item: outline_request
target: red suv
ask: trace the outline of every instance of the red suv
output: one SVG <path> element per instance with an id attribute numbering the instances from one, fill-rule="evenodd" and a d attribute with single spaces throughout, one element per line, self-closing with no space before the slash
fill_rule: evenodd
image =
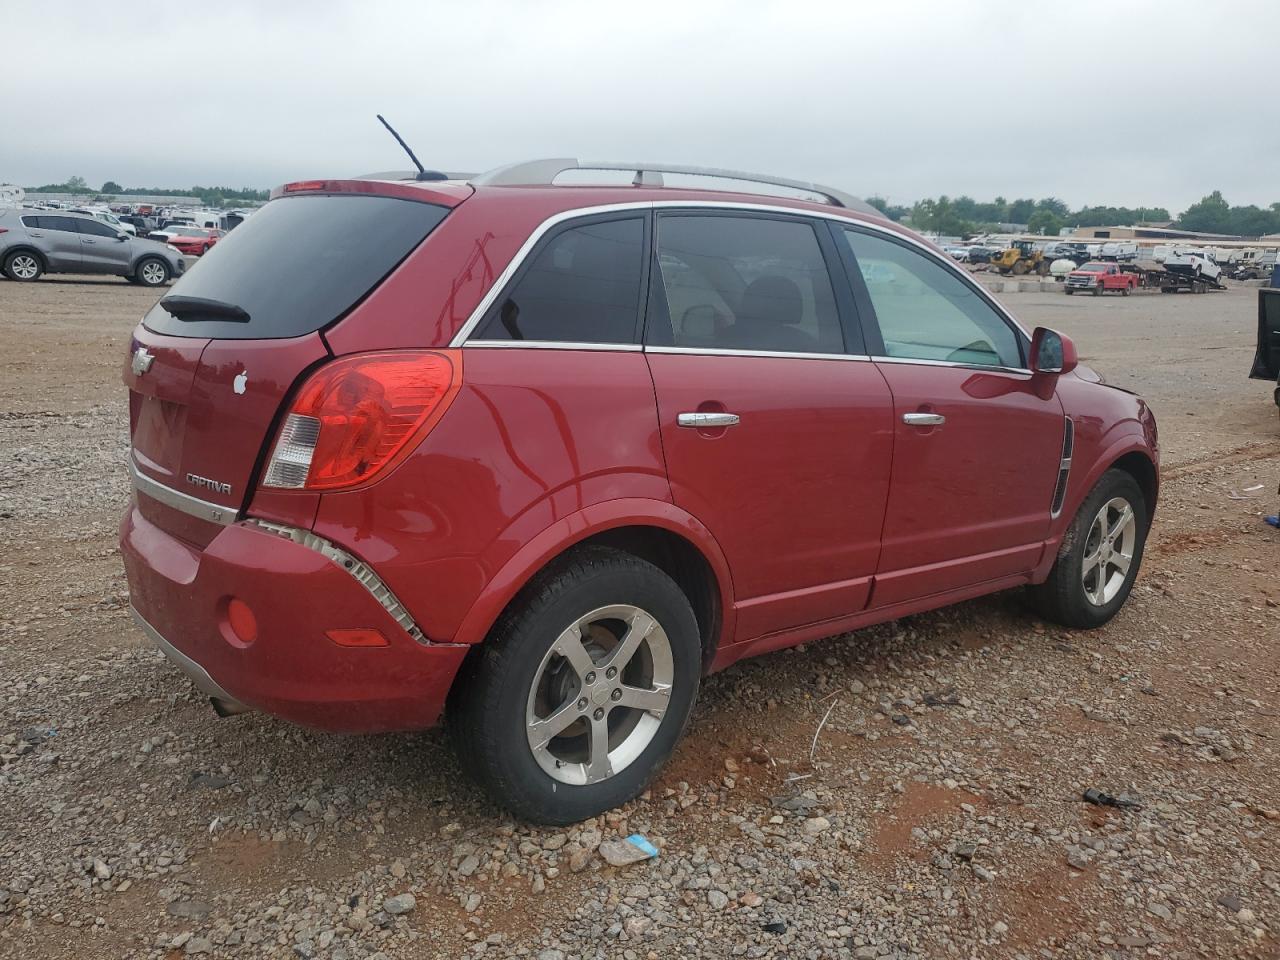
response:
<path id="1" fill-rule="evenodd" d="M 134 611 L 145 632 L 227 713 L 253 708 L 325 730 L 368 732 L 430 727 L 444 715 L 464 764 L 504 805 L 533 822 L 572 823 L 636 796 L 669 756 L 687 723 L 702 676 L 743 658 L 1024 584 L 1046 617 L 1078 628 L 1102 625 L 1124 604 L 1138 569 L 1159 486 L 1155 422 L 1145 402 L 1081 367 L 1066 336 L 1022 327 L 944 253 L 836 190 L 738 174 L 817 201 L 664 186 L 661 171 L 636 166 L 633 186 L 553 185 L 573 161 L 540 161 L 459 181 L 321 180 L 292 183 L 216 247 L 135 328 L 127 362 L 135 496 L 120 529 Z"/>

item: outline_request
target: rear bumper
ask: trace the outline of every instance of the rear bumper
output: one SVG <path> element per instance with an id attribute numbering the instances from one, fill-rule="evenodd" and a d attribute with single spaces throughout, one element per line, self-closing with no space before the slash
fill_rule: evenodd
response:
<path id="1" fill-rule="evenodd" d="M 146 517 L 134 499 L 121 522 L 120 539 L 134 613 L 153 642 L 212 698 L 266 712 L 303 725 L 338 732 L 362 733 L 426 728 L 439 721 L 449 689 L 469 648 L 414 639 L 364 584 L 322 553 L 246 522 L 226 524 L 203 549 L 168 533 Z M 381 647 L 342 647 L 328 637 L 327 629 L 376 628 L 390 643 Z M 248 605 L 256 618 L 257 638 L 247 643 L 232 630 L 226 610 L 234 597 Z"/>

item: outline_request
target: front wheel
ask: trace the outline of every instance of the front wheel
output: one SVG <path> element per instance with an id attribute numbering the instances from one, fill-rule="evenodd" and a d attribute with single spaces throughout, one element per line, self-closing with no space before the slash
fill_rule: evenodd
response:
<path id="1" fill-rule="evenodd" d="M 1092 292 L 1092 296 L 1099 296 L 1103 291 L 1103 287 L 1100 283 L 1094 285 Z"/>
<path id="2" fill-rule="evenodd" d="M 1055 564 L 1045 582 L 1031 589 L 1040 613 L 1047 619 L 1075 628 L 1096 628 L 1106 623 L 1117 613 L 1128 597 L 1140 566 L 1148 530 L 1148 510 L 1142 490 L 1131 475 L 1121 470 L 1113 469 L 1106 472 L 1083 502 L 1062 541 Z"/>
<path id="3" fill-rule="evenodd" d="M 168 282 L 170 275 L 170 270 L 168 264 L 159 258 L 149 257 L 141 261 L 136 268 L 134 275 L 136 282 L 149 287 L 161 286 Z"/>
<path id="4" fill-rule="evenodd" d="M 456 680 L 446 720 L 461 763 L 497 801 L 528 822 L 564 825 L 595 816 L 637 796 L 672 753 L 692 711 L 701 672 L 701 646 L 696 618 L 683 591 L 657 567 L 629 554 L 596 546 L 574 551 L 540 575 L 518 596 Z"/>

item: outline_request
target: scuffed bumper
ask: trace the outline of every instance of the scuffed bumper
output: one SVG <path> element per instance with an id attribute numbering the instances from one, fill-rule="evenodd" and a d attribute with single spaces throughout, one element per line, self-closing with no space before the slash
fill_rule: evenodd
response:
<path id="1" fill-rule="evenodd" d="M 210 696 L 272 714 L 303 725 L 339 732 L 372 732 L 426 728 L 437 723 L 454 678 L 469 648 L 412 638 L 362 583 L 322 553 L 244 522 L 227 525 L 203 548 L 176 537 L 148 520 L 135 501 L 122 519 L 120 539 L 134 612 L 150 638 Z M 327 629 L 375 628 L 390 642 L 382 647 L 341 647 L 326 635 Z M 246 644 L 230 627 L 227 610 L 233 597 L 248 605 L 257 621 L 257 638 Z"/>

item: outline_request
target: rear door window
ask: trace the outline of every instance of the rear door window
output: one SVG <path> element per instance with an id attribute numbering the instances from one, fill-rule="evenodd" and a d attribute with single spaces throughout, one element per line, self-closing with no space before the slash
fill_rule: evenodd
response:
<path id="1" fill-rule="evenodd" d="M 637 342 L 640 296 L 644 260 L 644 217 L 597 221 L 563 229 L 541 244 L 514 283 L 500 296 L 471 339 L 529 342 L 628 344 Z"/>
<path id="2" fill-rule="evenodd" d="M 448 214 L 447 207 L 404 199 L 342 194 L 286 196 L 270 202 L 201 258 L 198 268 L 187 273 L 145 318 L 147 328 L 164 334 L 225 339 L 267 339 L 296 337 L 324 328 L 346 314 L 389 274 Z M 162 304 L 171 296 L 186 305 L 177 314 L 167 311 Z M 222 306 L 204 314 L 190 305 L 202 301 Z M 247 321 L 226 318 L 247 315 Z"/>
<path id="3" fill-rule="evenodd" d="M 805 221 L 745 216 L 672 214 L 657 218 L 657 255 L 664 301 L 655 297 L 645 337 L 650 345 L 708 349 L 827 354 L 843 353 L 845 345 L 830 276 L 814 226 Z"/>

